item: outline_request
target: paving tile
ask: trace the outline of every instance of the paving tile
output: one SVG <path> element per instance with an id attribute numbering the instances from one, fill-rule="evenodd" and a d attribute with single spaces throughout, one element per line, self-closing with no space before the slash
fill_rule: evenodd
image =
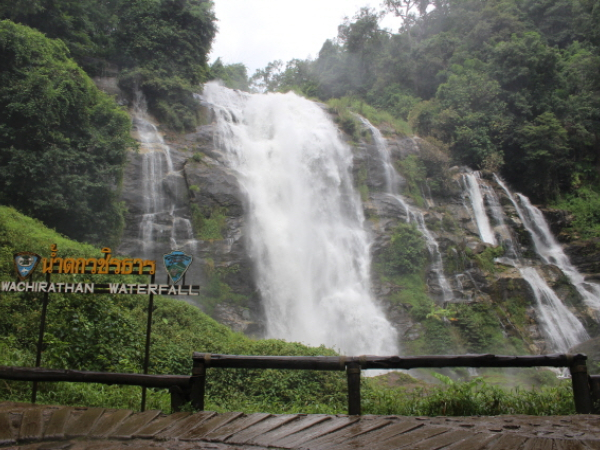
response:
<path id="1" fill-rule="evenodd" d="M 325 415 L 297 415 L 297 418 L 293 421 L 286 424 L 287 425 L 267 432 L 249 441 L 248 444 L 262 446 L 270 446 L 271 443 L 287 436 L 313 426 L 319 423 L 331 419 Z"/>
<path id="2" fill-rule="evenodd" d="M 54 411 L 50 417 L 46 425 L 43 435 L 45 439 L 60 439 L 64 438 L 65 434 L 65 426 L 70 415 L 73 409 L 69 407 L 65 407 Z"/>
<path id="3" fill-rule="evenodd" d="M 284 425 L 297 419 L 297 415 L 271 415 L 270 417 L 256 424 L 249 427 L 241 432 L 237 432 L 228 438 L 226 439 L 226 443 L 243 445 L 248 443 L 259 436 L 276 429 Z"/>
<path id="4" fill-rule="evenodd" d="M 11 430 L 10 423 L 9 412 L 2 412 L 0 415 L 0 445 L 11 445 L 16 443 L 16 441 Z"/>
<path id="5" fill-rule="evenodd" d="M 332 417 L 331 420 L 326 421 L 309 428 L 290 435 L 272 443 L 271 445 L 275 447 L 288 448 L 296 448 L 306 442 L 329 434 L 347 427 L 361 419 L 355 416 L 346 416 L 344 417 Z"/>
<path id="6" fill-rule="evenodd" d="M 265 413 L 257 413 L 238 417 L 234 420 L 223 425 L 216 429 L 214 429 L 206 434 L 203 439 L 208 441 L 217 442 L 223 442 L 234 434 L 250 427 L 266 419 L 271 416 L 271 414 Z"/>
<path id="7" fill-rule="evenodd" d="M 131 439 L 136 432 L 147 425 L 158 416 L 162 413 L 157 410 L 151 410 L 149 411 L 135 413 L 131 415 L 115 430 L 110 435 L 111 437 L 117 439 Z"/>
<path id="8" fill-rule="evenodd" d="M 23 442 L 41 439 L 42 435 L 43 418 L 42 417 L 43 410 L 40 408 L 32 408 L 24 411 L 19 432 L 19 436 L 18 438 L 19 442 Z"/>
<path id="9" fill-rule="evenodd" d="M 171 426 L 175 424 L 179 421 L 189 416 L 191 414 L 188 412 L 179 412 L 169 415 L 162 415 L 158 417 L 135 433 L 133 435 L 134 438 L 139 438 L 150 439 L 159 433 Z"/>
<path id="10" fill-rule="evenodd" d="M 240 412 L 230 412 L 222 414 L 217 414 L 213 412 L 205 411 L 191 416 L 196 419 L 196 420 L 177 431 L 176 437 L 183 441 L 196 441 L 202 439 L 202 437 L 223 425 L 230 422 L 244 414 Z"/>
<path id="11" fill-rule="evenodd" d="M 300 445 L 299 448 L 306 449 L 321 449 L 334 448 L 344 442 L 367 433 L 377 430 L 393 423 L 388 417 L 378 417 L 374 419 L 368 419 L 362 418 L 356 423 L 340 430 L 324 436 L 319 437 Z"/>
<path id="12" fill-rule="evenodd" d="M 97 421 L 104 412 L 104 408 L 90 408 L 83 411 L 83 413 L 75 415 L 73 412 L 69 417 L 65 429 L 65 437 L 69 438 L 87 436 L 90 431 L 94 426 Z"/>
<path id="13" fill-rule="evenodd" d="M 112 410 L 108 411 L 105 411 L 98 421 L 89 433 L 88 436 L 94 438 L 98 438 L 106 436 L 110 434 L 112 430 L 116 429 L 128 417 L 134 412 L 131 410 Z"/>

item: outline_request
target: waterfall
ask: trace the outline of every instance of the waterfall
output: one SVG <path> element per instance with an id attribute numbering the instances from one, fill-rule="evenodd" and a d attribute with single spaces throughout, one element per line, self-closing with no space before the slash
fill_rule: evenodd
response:
<path id="1" fill-rule="evenodd" d="M 133 255 L 161 261 L 163 254 L 175 249 L 193 252 L 197 249 L 193 233 L 186 204 L 182 199 L 186 198 L 186 193 L 182 188 L 185 184 L 181 171 L 175 171 L 170 149 L 148 115 L 146 102 L 142 94 L 137 91 L 132 116 L 138 139 L 141 145 L 141 166 L 139 176 L 139 193 L 141 197 L 140 214 L 137 224 L 137 238 L 133 246 L 126 250 Z"/>
<path id="2" fill-rule="evenodd" d="M 497 181 L 507 194 L 511 200 L 523 224 L 530 234 L 534 243 L 536 251 L 545 264 L 554 264 L 566 275 L 583 299 L 587 306 L 595 310 L 600 310 L 600 287 L 597 283 L 586 282 L 583 277 L 571 263 L 568 257 L 565 253 L 552 234 L 546 221 L 542 213 L 539 209 L 532 205 L 528 198 L 521 194 L 517 194 L 518 202 L 513 197 L 503 182 L 497 177 Z"/>
<path id="3" fill-rule="evenodd" d="M 247 235 L 249 252 L 255 266 L 257 283 L 264 307 L 267 337 L 298 341 L 311 345 L 322 344 L 333 347 L 346 354 L 398 354 L 397 333 L 372 297 L 370 279 L 370 239 L 364 227 L 364 218 L 359 197 L 354 189 L 350 171 L 353 160 L 351 149 L 341 140 L 337 129 L 325 112 L 316 104 L 293 94 L 249 94 L 233 91 L 211 82 L 205 85 L 203 99 L 215 113 L 215 144 L 226 153 L 229 165 L 236 173 L 247 202 Z"/>
<path id="4" fill-rule="evenodd" d="M 480 177 L 476 171 L 475 173 L 467 173 L 463 175 L 465 181 L 466 189 L 469 197 L 480 235 L 481 240 L 492 245 L 497 245 L 497 242 L 485 209 L 484 198 L 481 191 L 479 183 Z"/>
<path id="5" fill-rule="evenodd" d="M 565 352 L 573 346 L 590 339 L 582 324 L 577 318 L 562 302 L 533 267 L 523 267 L 523 262 L 515 254 L 515 259 L 507 258 L 514 266 L 519 268 L 521 274 L 531 287 L 536 303 L 536 314 L 546 337 L 551 342 L 554 351 Z M 530 203 L 528 198 L 520 194 L 516 194 L 525 209 L 521 208 L 509 189 L 499 177 L 495 176 L 496 181 L 511 201 L 525 227 L 531 235 L 539 256 L 545 264 L 555 264 L 569 277 L 571 276 L 556 261 L 567 261 L 569 266 L 576 272 L 553 237 L 541 212 Z M 552 251 L 548 250 L 545 246 L 552 246 Z M 552 254 L 558 255 L 553 259 L 550 255 Z M 513 242 L 510 247 L 517 248 Z M 573 284 L 577 289 L 577 284 Z M 579 277 L 583 278 L 578 272 Z"/>
<path id="6" fill-rule="evenodd" d="M 589 336 L 580 322 L 574 315 L 561 301 L 553 290 L 548 286 L 544 280 L 533 267 L 524 267 L 519 269 L 524 279 L 528 282 L 532 289 L 536 304 L 536 312 L 539 321 L 542 325 L 546 339 L 552 344 L 552 351 L 567 353 L 570 348 L 582 342 L 589 340 Z"/>
<path id="7" fill-rule="evenodd" d="M 437 284 L 442 293 L 443 303 L 445 304 L 454 300 L 452 290 L 443 270 L 443 261 L 439 246 L 435 238 L 427 227 L 422 213 L 415 208 L 409 206 L 399 192 L 399 188 L 402 178 L 398 173 L 391 162 L 391 158 L 390 151 L 385 140 L 378 129 L 371 124 L 368 120 L 360 116 L 357 116 L 363 124 L 371 133 L 383 167 L 386 181 L 386 191 L 388 195 L 398 201 L 406 211 L 407 221 L 414 222 L 425 239 L 428 251 L 430 255 L 430 271 L 434 276 Z"/>
<path id="8" fill-rule="evenodd" d="M 586 282 L 583 277 L 571 263 L 568 257 L 553 236 L 543 215 L 539 209 L 532 205 L 528 198 L 518 193 L 517 195 L 523 208 L 519 213 L 524 224 L 530 233 L 534 242 L 537 252 L 546 264 L 554 264 L 562 270 L 567 276 L 573 285 L 582 297 L 587 305 L 595 310 L 600 309 L 600 286 L 594 283 Z"/>

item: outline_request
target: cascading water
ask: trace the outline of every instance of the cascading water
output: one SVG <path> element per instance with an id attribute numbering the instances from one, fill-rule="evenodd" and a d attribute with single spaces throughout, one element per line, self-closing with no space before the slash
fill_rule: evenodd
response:
<path id="1" fill-rule="evenodd" d="M 466 188 L 470 201 L 482 241 L 495 246 L 497 243 L 495 236 L 485 209 L 484 198 L 481 191 L 479 183 L 479 174 L 475 173 L 467 173 L 463 175 Z"/>
<path id="2" fill-rule="evenodd" d="M 386 181 L 386 191 L 390 197 L 395 199 L 405 209 L 408 222 L 414 222 L 425 239 L 430 256 L 430 271 L 434 275 L 435 281 L 441 291 L 444 304 L 451 302 L 454 298 L 450 285 L 444 273 L 443 266 L 443 261 L 439 246 L 435 238 L 427 227 L 422 213 L 416 209 L 409 206 L 399 192 L 399 188 L 402 178 L 398 173 L 391 162 L 391 158 L 390 151 L 385 140 L 378 129 L 366 119 L 357 115 L 363 124 L 371 133 L 383 167 Z"/>
<path id="3" fill-rule="evenodd" d="M 140 92 L 137 92 L 132 116 L 137 137 L 140 142 L 141 164 L 139 178 L 141 205 L 135 205 L 135 209 L 139 212 L 137 219 L 133 221 L 132 226 L 137 226 L 137 237 L 132 244 L 128 243 L 125 250 L 128 254 L 161 261 L 163 254 L 173 250 L 181 250 L 194 253 L 197 248 L 193 233 L 186 204 L 184 192 L 178 192 L 185 184 L 181 171 L 174 170 L 170 147 L 166 145 L 161 135 L 148 116 L 145 100 Z"/>
<path id="4" fill-rule="evenodd" d="M 346 354 L 398 354 L 397 333 L 372 298 L 370 280 L 370 240 L 363 226 L 364 220 L 360 199 L 354 189 L 350 173 L 352 154 L 350 148 L 341 141 L 336 128 L 330 119 L 318 105 L 293 94 L 253 95 L 227 89 L 215 83 L 206 83 L 202 98 L 215 112 L 215 144 L 227 153 L 229 166 L 237 173 L 239 182 L 247 197 L 247 223 L 249 251 L 255 265 L 257 282 L 263 301 L 268 336 L 310 344 L 331 346 Z"/>
<path id="5" fill-rule="evenodd" d="M 567 308 L 539 274 L 534 267 L 526 267 L 516 251 L 517 246 L 505 224 L 500 211 L 499 201 L 493 189 L 486 189 L 486 196 L 500 235 L 503 239 L 503 243 L 507 248 L 501 262 L 518 268 L 524 280 L 530 285 L 536 304 L 536 313 L 540 324 L 547 339 L 550 343 L 553 351 L 566 352 L 571 347 L 590 338 L 581 323 L 573 313 Z M 525 223 L 525 215 L 504 183 L 496 176 L 496 180 L 511 200 L 527 229 L 533 234 L 532 227 L 547 229 L 547 225 L 541 213 L 534 221 L 528 220 L 529 224 Z M 475 174 L 469 183 L 469 194 L 472 199 L 484 198 L 480 190 L 483 181 Z M 477 220 L 478 225 L 491 228 L 489 220 Z M 525 203 L 526 197 L 518 194 L 521 201 Z M 544 238 L 553 240 L 548 228 L 548 235 Z M 489 230 L 483 232 L 480 227 L 480 235 L 487 234 Z M 486 209 L 482 208 L 483 213 L 487 216 Z M 551 263 L 542 256 L 545 263 Z"/>
<path id="6" fill-rule="evenodd" d="M 582 324 L 575 316 L 562 302 L 553 290 L 549 287 L 545 281 L 533 267 L 521 267 L 519 270 L 525 280 L 528 282 L 532 289 L 536 303 L 536 313 L 539 321 L 542 326 L 547 339 L 552 345 L 552 351 L 567 353 L 570 348 L 580 343 L 590 339 Z"/>
<path id="7" fill-rule="evenodd" d="M 600 287 L 597 283 L 586 282 L 583 277 L 571 263 L 568 257 L 553 236 L 545 219 L 542 213 L 539 209 L 532 205 L 528 198 L 521 194 L 517 194 L 518 202 L 514 198 L 504 183 L 496 176 L 497 181 L 507 194 L 511 200 L 521 220 L 531 236 L 537 253 L 546 264 L 554 264 L 568 277 L 573 285 L 584 300 L 587 305 L 595 310 L 600 310 Z"/>

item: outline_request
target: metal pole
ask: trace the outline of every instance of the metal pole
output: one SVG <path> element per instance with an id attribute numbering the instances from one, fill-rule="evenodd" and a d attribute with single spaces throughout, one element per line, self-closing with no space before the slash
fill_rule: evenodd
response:
<path id="1" fill-rule="evenodd" d="M 152 324 L 153 306 L 154 294 L 150 292 L 149 297 L 148 311 L 147 322 L 146 341 L 145 350 L 145 356 L 143 370 L 143 374 L 148 374 L 150 351 L 150 343 Z M 145 411 L 146 403 L 146 389 L 145 385 L 142 389 L 141 412 Z M 151 276 L 150 284 L 155 284 L 155 276 L 153 273 Z"/>
<path id="2" fill-rule="evenodd" d="M 49 294 L 45 291 L 43 298 L 43 302 L 39 334 L 38 342 L 37 346 L 36 363 L 35 367 L 37 368 L 40 367 L 45 329 L 45 325 L 47 312 L 47 308 L 49 299 Z M 35 404 L 37 395 L 37 381 L 34 380 L 32 390 L 32 403 Z M 46 282 L 49 283 L 50 281 L 50 272 L 46 276 Z"/>

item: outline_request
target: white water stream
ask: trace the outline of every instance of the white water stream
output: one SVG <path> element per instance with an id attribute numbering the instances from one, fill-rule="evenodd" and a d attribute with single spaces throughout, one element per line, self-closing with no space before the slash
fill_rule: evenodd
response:
<path id="1" fill-rule="evenodd" d="M 535 302 L 538 321 L 546 338 L 551 345 L 552 351 L 561 352 L 566 352 L 573 346 L 590 339 L 582 324 L 572 312 L 567 308 L 534 267 L 526 266 L 524 262 L 515 251 L 517 247 L 508 230 L 502 233 L 504 245 L 508 247 L 502 262 L 518 268 L 523 278 L 531 287 Z M 532 216 L 533 212 L 533 207 L 527 198 L 521 194 L 517 194 L 522 205 L 526 205 L 526 211 L 532 211 L 528 217 L 520 206 L 511 192 L 500 178 L 496 177 L 497 182 L 505 192 L 511 201 L 523 223 L 532 236 L 538 253 L 545 264 L 556 264 L 542 254 L 538 242 L 555 241 L 542 214 L 535 208 L 539 215 Z M 487 193 L 488 201 L 492 207 L 493 215 L 498 215 L 497 206 L 500 202 L 492 189 Z M 505 228 L 504 220 L 497 219 L 501 228 Z M 545 235 L 542 239 L 537 230 L 545 230 Z M 556 244 L 562 254 L 562 249 Z"/>
<path id="2" fill-rule="evenodd" d="M 410 207 L 399 192 L 399 188 L 402 179 L 391 162 L 391 157 L 389 148 L 380 131 L 370 123 L 367 119 L 357 116 L 363 124 L 371 133 L 383 167 L 386 181 L 386 191 L 388 195 L 402 205 L 406 212 L 407 221 L 415 224 L 425 239 L 428 251 L 430 255 L 430 270 L 436 281 L 437 286 L 441 292 L 443 305 L 453 301 L 454 297 L 449 283 L 444 273 L 442 256 L 437 241 L 426 225 L 423 214 L 415 208 Z"/>
<path id="3" fill-rule="evenodd" d="M 484 198 L 482 194 L 479 182 L 479 174 L 475 173 L 467 173 L 463 175 L 466 187 L 466 188 L 477 224 L 481 240 L 484 242 L 495 246 L 497 243 L 494 233 L 485 209 Z"/>
<path id="4" fill-rule="evenodd" d="M 229 166 L 237 173 L 239 182 L 247 197 L 247 225 L 249 252 L 255 264 L 258 285 L 264 306 L 268 337 L 334 347 L 344 354 L 398 354 L 397 332 L 372 298 L 370 280 L 370 240 L 363 226 L 364 220 L 361 203 L 351 179 L 352 150 L 341 141 L 337 128 L 319 106 L 292 93 L 253 95 L 227 89 L 215 83 L 206 83 L 202 98 L 215 112 L 215 144 L 227 153 Z"/>
<path id="5" fill-rule="evenodd" d="M 177 198 L 184 195 L 177 192 L 177 178 L 182 178 L 182 174 L 174 170 L 170 147 L 166 143 L 148 116 L 145 99 L 139 91 L 134 106 L 133 119 L 141 146 L 142 159 L 141 184 L 140 188 L 143 199 L 143 215 L 139 223 L 138 240 L 139 251 L 134 254 L 154 259 L 158 261 L 162 260 L 162 254 L 167 253 L 171 250 L 182 250 L 192 252 L 196 251 L 196 243 L 190 221 L 181 215 L 181 211 L 177 207 Z"/>

